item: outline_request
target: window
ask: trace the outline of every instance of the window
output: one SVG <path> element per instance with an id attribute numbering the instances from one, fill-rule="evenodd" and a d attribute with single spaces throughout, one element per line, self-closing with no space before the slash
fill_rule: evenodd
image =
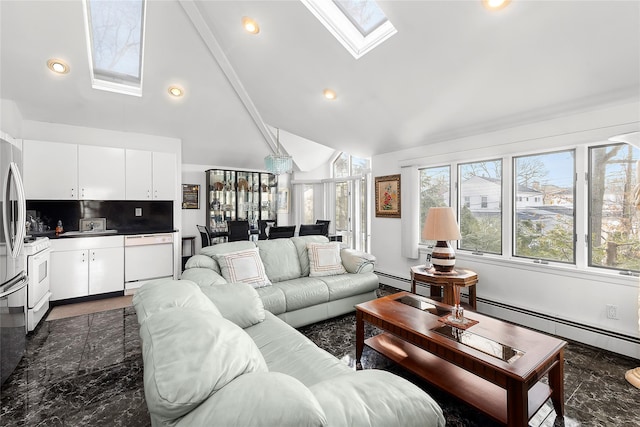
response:
<path id="1" fill-rule="evenodd" d="M 335 227 L 336 233 L 342 236 L 343 242 L 349 247 L 364 251 L 368 250 L 369 231 L 369 216 L 367 186 L 370 170 L 370 159 L 361 158 L 343 153 L 333 162 L 333 172 L 335 191 Z"/>
<path id="2" fill-rule="evenodd" d="M 635 271 L 640 271 L 640 213 L 639 209 L 640 198 L 640 149 L 626 144 L 613 144 L 589 148 L 589 188 L 589 266 Z"/>
<path id="3" fill-rule="evenodd" d="M 144 43 L 144 21 L 146 6 L 145 0 L 125 0 L 119 1 L 85 0 L 85 15 L 90 66 L 92 73 L 92 86 L 97 89 L 112 91 L 132 95 L 141 96 L 142 92 L 143 49 Z"/>
<path id="4" fill-rule="evenodd" d="M 419 229 L 421 230 L 426 218 L 429 207 L 435 207 L 450 206 L 450 167 L 447 166 L 420 169 L 420 225 Z M 420 235 L 420 242 L 425 244 L 425 242 Z"/>
<path id="5" fill-rule="evenodd" d="M 515 214 L 514 225 L 515 239 L 513 252 L 515 256 L 570 263 L 575 263 L 575 213 L 574 206 L 575 184 L 575 169 L 574 150 L 525 156 L 514 157 L 514 170 Z"/>
<path id="6" fill-rule="evenodd" d="M 397 31 L 388 19 L 375 0 L 300 0 L 306 7 L 343 46 L 357 59 L 359 58 L 395 34 Z"/>
<path id="7" fill-rule="evenodd" d="M 465 202 L 460 211 L 459 223 L 462 238 L 459 242 L 459 248 L 461 249 L 498 254 L 502 254 L 502 219 L 501 200 L 503 191 L 502 178 L 502 160 L 497 160 L 468 163 L 458 165 L 459 177 L 459 193 Z"/>
<path id="8" fill-rule="evenodd" d="M 313 184 L 303 184 L 303 205 L 302 220 L 302 224 L 314 224 L 316 219 L 314 213 L 314 188 Z"/>

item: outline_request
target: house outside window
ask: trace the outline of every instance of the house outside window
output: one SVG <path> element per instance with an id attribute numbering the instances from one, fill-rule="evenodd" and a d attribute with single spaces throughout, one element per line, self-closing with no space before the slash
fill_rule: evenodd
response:
<path id="1" fill-rule="evenodd" d="M 444 166 L 440 167 L 433 167 L 420 170 L 420 233 L 430 207 L 437 207 L 450 206 L 450 184 L 451 180 L 450 173 L 450 166 Z M 422 238 L 420 235 L 420 243 L 427 243 Z"/>
<path id="2" fill-rule="evenodd" d="M 627 144 L 612 144 L 589 148 L 589 189 L 589 252 L 588 259 L 589 266 L 640 272 L 640 212 L 638 208 L 640 201 L 640 149 Z"/>
<path id="3" fill-rule="evenodd" d="M 458 164 L 459 186 L 459 195 L 464 202 L 460 210 L 459 221 L 462 239 L 458 242 L 461 249 L 498 254 L 502 254 L 502 205 L 501 201 L 503 189 L 502 180 L 502 160 L 491 160 L 479 162 Z"/>
<path id="4" fill-rule="evenodd" d="M 514 157 L 514 176 L 515 202 L 514 223 L 515 239 L 513 251 L 514 256 L 570 263 L 575 263 L 575 211 L 574 206 L 575 184 L 575 154 L 573 150 Z"/>

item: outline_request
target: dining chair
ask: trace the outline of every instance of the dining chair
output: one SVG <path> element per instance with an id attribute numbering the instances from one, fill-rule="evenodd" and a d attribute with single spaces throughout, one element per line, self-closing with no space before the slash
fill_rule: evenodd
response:
<path id="1" fill-rule="evenodd" d="M 286 238 L 293 237 L 295 233 L 296 225 L 292 226 L 286 226 L 272 227 L 270 228 L 268 238 L 271 240 L 279 238 Z"/>
<path id="2" fill-rule="evenodd" d="M 211 239 L 210 234 L 206 226 L 198 225 L 197 224 L 197 228 L 200 234 L 201 238 L 201 247 L 211 246 Z"/>
<path id="3" fill-rule="evenodd" d="M 240 241 L 244 241 L 249 240 L 249 230 L 250 226 L 248 221 L 235 220 L 233 221 L 227 221 L 228 231 L 229 232 L 228 237 L 228 242 Z"/>

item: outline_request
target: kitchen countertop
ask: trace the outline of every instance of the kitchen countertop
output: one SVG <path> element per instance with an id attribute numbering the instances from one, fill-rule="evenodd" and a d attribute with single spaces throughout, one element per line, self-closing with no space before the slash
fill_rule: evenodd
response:
<path id="1" fill-rule="evenodd" d="M 50 239 L 81 238 L 90 237 L 103 237 L 127 235 L 155 234 L 172 233 L 179 231 L 174 229 L 165 230 L 119 230 L 109 233 L 103 233 L 95 234 L 88 232 L 82 234 L 78 233 L 78 230 L 67 230 L 75 233 L 73 234 L 65 235 L 65 233 L 58 235 L 53 230 L 45 232 L 40 232 L 28 234 L 27 237 L 31 236 L 32 238 L 43 237 L 47 237 Z"/>

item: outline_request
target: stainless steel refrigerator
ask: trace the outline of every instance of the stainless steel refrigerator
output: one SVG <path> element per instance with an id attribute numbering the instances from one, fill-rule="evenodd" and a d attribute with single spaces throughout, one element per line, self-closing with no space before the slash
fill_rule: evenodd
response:
<path id="1" fill-rule="evenodd" d="M 0 205 L 0 325 L 0 384 L 4 383 L 17 366 L 24 354 L 26 341 L 26 328 L 27 282 L 26 265 L 22 251 L 25 234 L 26 201 L 20 173 L 21 153 L 18 147 L 0 136 L 0 182 L 2 186 Z"/>

